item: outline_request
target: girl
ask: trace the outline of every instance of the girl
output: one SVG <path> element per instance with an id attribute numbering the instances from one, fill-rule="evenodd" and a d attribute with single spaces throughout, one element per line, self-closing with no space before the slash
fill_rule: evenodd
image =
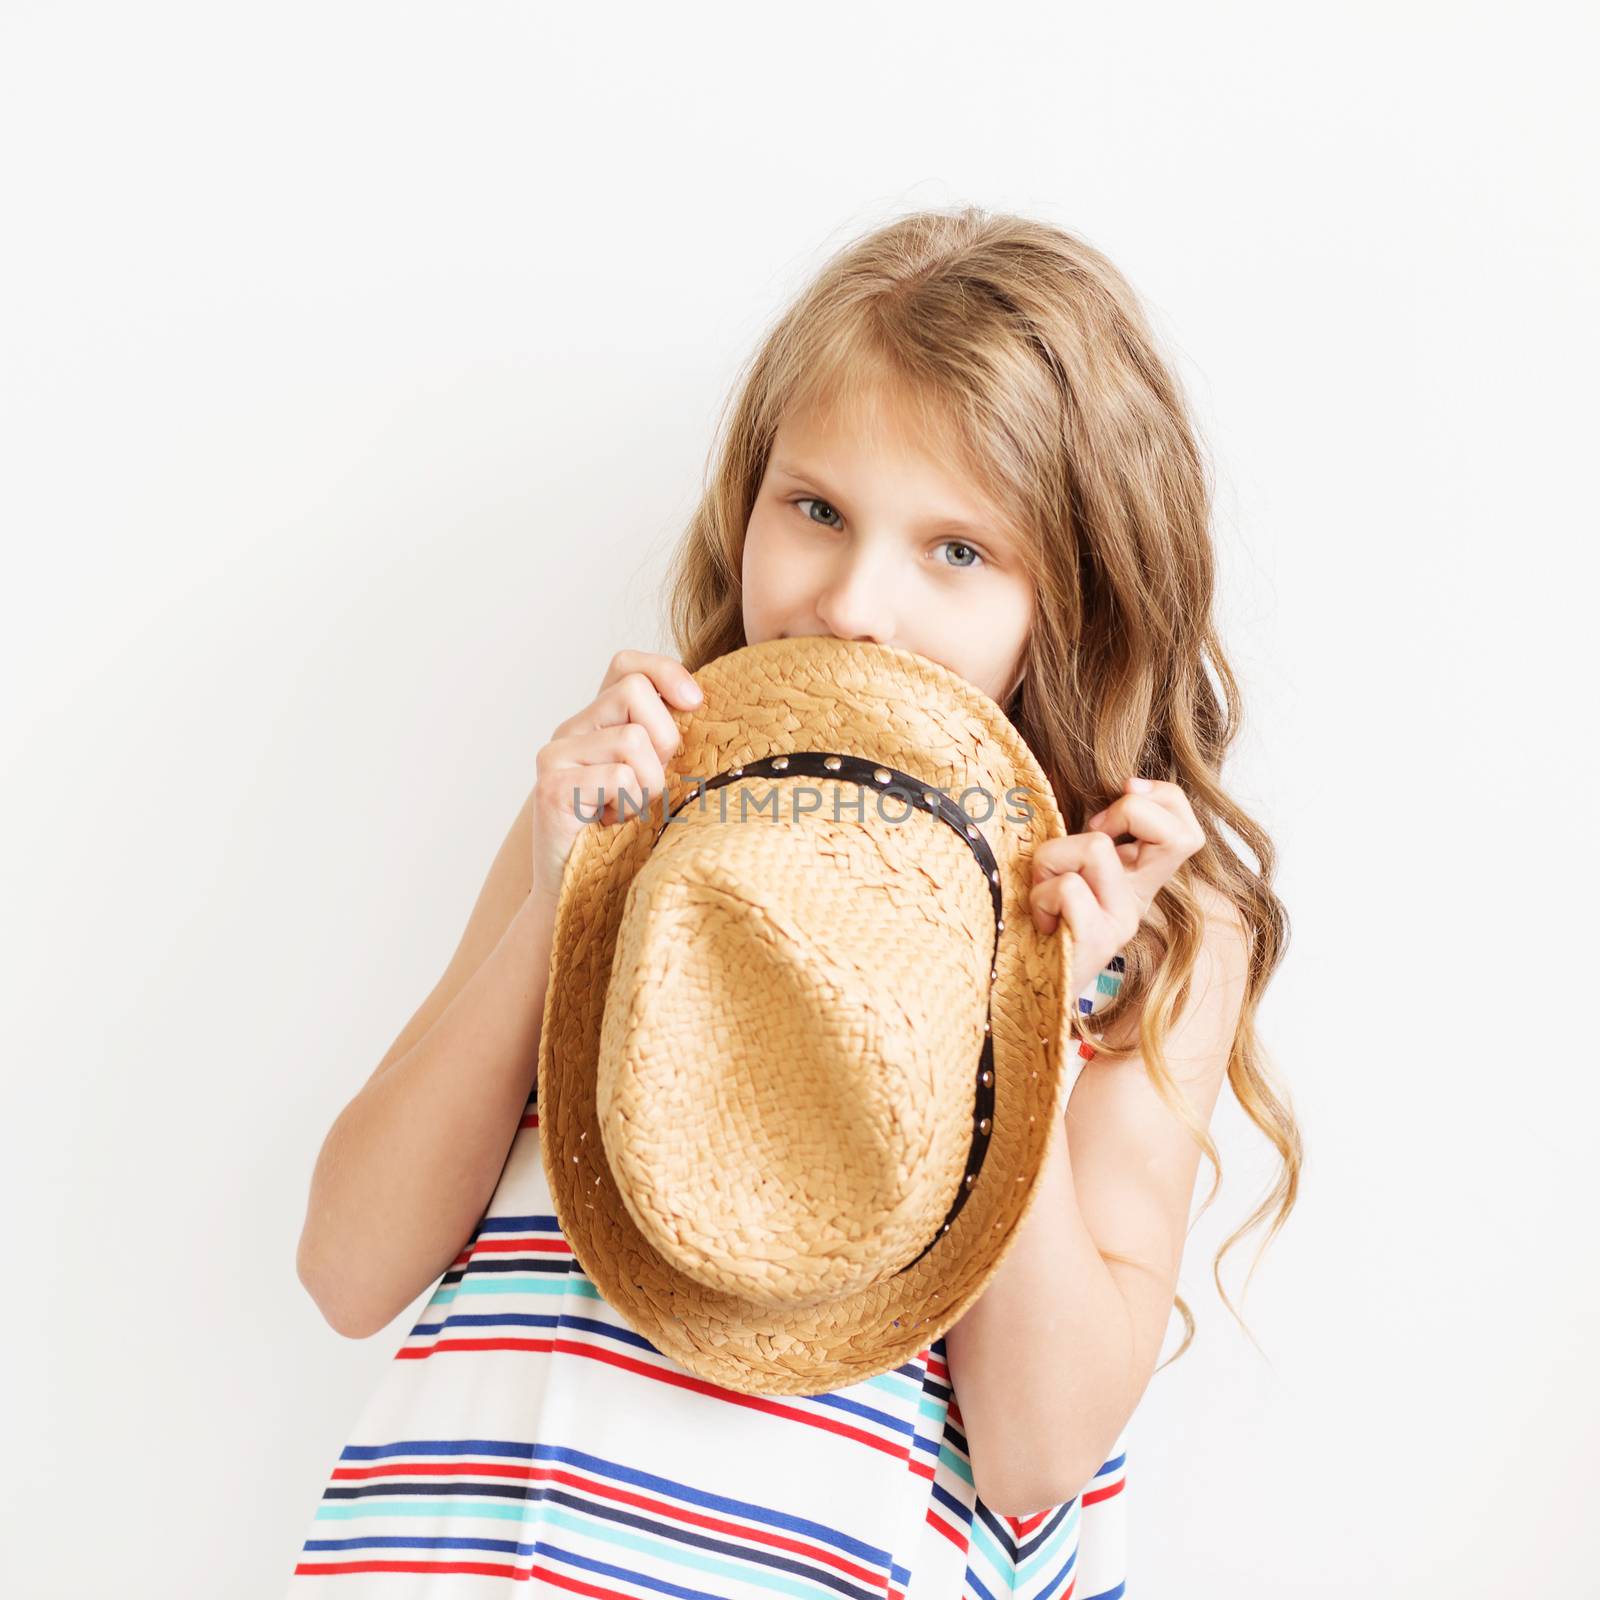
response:
<path id="1" fill-rule="evenodd" d="M 1191 424 L 1130 288 L 1101 253 L 1045 223 L 971 210 L 910 215 L 842 251 L 771 331 L 740 384 L 711 483 L 681 545 L 669 602 L 679 657 L 625 649 L 615 656 L 595 698 L 555 729 L 446 972 L 328 1135 L 313 1176 L 298 1271 L 332 1327 L 355 1338 L 381 1330 L 433 1280 L 440 1280 L 336 1463 L 292 1579 L 292 1592 L 349 1596 L 873 1595 L 928 1600 L 1003 1594 L 1085 1600 L 1125 1594 L 1125 1438 L 1177 1302 L 1192 1340 L 1194 1319 L 1175 1292 L 1201 1151 L 1222 1174 L 1208 1126 L 1224 1077 L 1283 1158 L 1274 1233 L 1294 1204 L 1301 1156 L 1296 1124 L 1261 1063 L 1252 1018 L 1287 941 L 1269 839 L 1222 790 L 1219 769 L 1239 722 L 1238 691 L 1213 631 L 1209 492 Z M 699 1380 L 641 1339 L 599 1298 L 560 1234 L 542 1172 L 533 1090 L 555 905 L 573 839 L 660 794 L 679 735 L 669 707 L 693 713 L 696 669 L 728 651 L 783 635 L 826 634 L 914 649 L 958 672 L 1001 704 L 1044 765 L 1072 830 L 1036 851 L 1029 911 L 1044 933 L 1067 924 L 1093 1034 L 1035 1202 L 999 1273 L 965 1317 L 904 1368 L 839 1391 L 800 1398 L 749 1397 Z M 1223 824 L 1256 858 L 1236 856 Z"/>

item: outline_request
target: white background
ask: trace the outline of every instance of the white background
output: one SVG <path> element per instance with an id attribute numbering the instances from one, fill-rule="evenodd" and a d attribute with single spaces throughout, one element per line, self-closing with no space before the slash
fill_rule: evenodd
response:
<path id="1" fill-rule="evenodd" d="M 1275 839 L 1294 938 L 1260 1019 L 1308 1142 L 1301 1203 L 1256 1270 L 1238 1327 L 1210 1282 L 1214 1250 L 1264 1195 L 1276 1158 L 1226 1096 L 1217 1116 L 1226 1187 L 1192 1234 L 1181 1287 L 1200 1321 L 1197 1345 L 1154 1379 L 1130 1432 L 1131 1594 L 1139 1597 L 1580 1594 L 1595 1580 L 1577 1525 L 1595 1491 L 1593 736 L 1595 277 L 1593 34 L 1579 7 L 1537 5 L 739 6 L 7 5 L 0 14 L 3 326 L 4 1200 L 9 1258 L 1 1588 L 18 1597 L 278 1596 L 330 1466 L 411 1316 L 364 1343 L 333 1334 L 296 1280 L 294 1253 L 320 1139 L 440 974 L 552 726 L 591 698 L 615 649 L 670 647 L 656 604 L 665 558 L 696 499 L 717 414 L 737 367 L 794 290 L 844 240 L 910 208 L 970 202 L 1054 220 L 1109 251 L 1144 297 L 1189 390 L 1217 469 L 1224 626 L 1248 713 L 1227 781 Z M 1260 1230 L 1223 1267 L 1236 1304 Z"/>

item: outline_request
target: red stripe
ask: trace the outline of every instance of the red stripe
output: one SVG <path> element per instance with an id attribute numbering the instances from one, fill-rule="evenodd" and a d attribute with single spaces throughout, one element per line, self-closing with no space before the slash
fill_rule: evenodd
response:
<path id="1" fill-rule="evenodd" d="M 537 1475 L 538 1469 L 531 1465 L 466 1461 L 440 1461 L 431 1459 L 426 1461 L 397 1460 L 368 1467 L 336 1467 L 331 1475 L 333 1480 L 367 1480 L 389 1476 L 398 1477 L 465 1475 L 527 1481 Z"/>
<path id="2" fill-rule="evenodd" d="M 378 1572 L 483 1575 L 526 1581 L 534 1578 L 573 1593 L 591 1597 L 595 1600 L 632 1600 L 628 1591 L 606 1588 L 573 1578 L 549 1568 L 536 1566 L 526 1570 L 497 1564 L 443 1562 L 362 1561 L 346 1563 L 298 1563 L 294 1575 L 321 1576 Z"/>
<path id="3" fill-rule="evenodd" d="M 486 1563 L 451 1563 L 384 1561 L 375 1560 L 331 1563 L 301 1561 L 295 1566 L 294 1575 L 320 1576 L 383 1572 L 462 1574 L 527 1579 L 531 1574 L 507 1565 Z"/>
<path id="4" fill-rule="evenodd" d="M 1114 1496 L 1123 1492 L 1125 1485 L 1125 1479 L 1119 1479 L 1097 1490 L 1090 1491 L 1086 1490 L 1081 1496 L 1082 1504 L 1087 1506 Z"/>
<path id="5" fill-rule="evenodd" d="M 1044 1510 L 1020 1518 L 1002 1514 L 1005 1521 L 1010 1524 L 1014 1535 L 1020 1540 L 1025 1539 L 1029 1532 L 1040 1525 L 1051 1512 Z"/>
<path id="6" fill-rule="evenodd" d="M 787 1420 L 799 1422 L 872 1447 L 900 1460 L 907 1461 L 910 1445 L 891 1442 L 832 1418 L 801 1411 L 771 1399 L 732 1391 L 689 1374 L 673 1372 L 615 1352 L 564 1339 L 499 1337 L 483 1339 L 441 1338 L 426 1346 L 402 1346 L 396 1353 L 396 1360 L 421 1360 L 438 1353 L 515 1350 L 569 1354 L 597 1360 L 638 1375 Z"/>
<path id="7" fill-rule="evenodd" d="M 363 1561 L 346 1563 L 298 1563 L 294 1575 L 320 1576 L 378 1572 L 482 1575 L 528 1581 L 535 1578 L 566 1591 L 596 1600 L 633 1600 L 629 1591 L 608 1588 L 579 1580 L 546 1567 L 536 1566 L 526 1570 L 488 1563 L 448 1563 L 381 1561 Z"/>
<path id="8" fill-rule="evenodd" d="M 470 1253 L 525 1253 L 533 1251 L 571 1255 L 570 1245 L 564 1238 L 547 1236 L 496 1236 L 479 1237 L 470 1248 Z"/>
<path id="9" fill-rule="evenodd" d="M 453 1260 L 448 1271 L 468 1267 L 476 1254 L 539 1252 L 564 1255 L 571 1259 L 570 1245 L 559 1233 L 556 1237 L 544 1236 L 480 1236 L 473 1239 Z"/>

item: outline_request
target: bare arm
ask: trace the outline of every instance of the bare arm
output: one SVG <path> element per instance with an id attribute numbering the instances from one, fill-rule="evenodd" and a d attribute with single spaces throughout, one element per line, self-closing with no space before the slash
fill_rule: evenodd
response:
<path id="1" fill-rule="evenodd" d="M 299 1277 L 331 1326 L 349 1337 L 367 1337 L 385 1326 L 454 1260 L 491 1200 L 535 1078 L 555 907 L 553 895 L 530 893 L 530 795 L 495 860 L 449 968 L 363 1087 L 332 1125 L 316 1161 L 297 1259 Z"/>
<path id="2" fill-rule="evenodd" d="M 501 845 L 447 971 L 329 1132 L 316 1163 L 297 1258 L 299 1277 L 332 1327 L 353 1338 L 380 1330 L 453 1262 L 488 1208 L 535 1081 L 555 918 L 567 855 L 583 827 L 619 821 L 624 796 L 637 808 L 665 789 L 664 763 L 681 744 L 681 730 L 661 695 L 670 693 L 681 719 L 702 695 L 682 663 L 661 654 L 624 650 L 613 656 L 597 697 L 558 727 L 536 756 L 538 779 Z"/>
<path id="3" fill-rule="evenodd" d="M 976 1305 L 947 1334 L 947 1354 L 978 1490 L 993 1510 L 1020 1517 L 1074 1498 L 1099 1470 L 1153 1377 L 1177 1288 L 1201 1149 L 1154 1089 L 1135 1037 L 1126 1040 L 1135 1052 L 1121 1061 L 1086 1063 L 1070 1098 L 1066 1119 L 1053 1130 L 1038 1195 L 1014 1247 Z M 1188 1003 L 1165 1040 L 1169 1068 L 1202 1127 L 1209 1124 L 1225 1076 L 1245 986 L 1249 947 L 1235 921 L 1211 921 Z M 1132 1266 L 1102 1254 L 1102 1249 L 1134 1257 Z"/>

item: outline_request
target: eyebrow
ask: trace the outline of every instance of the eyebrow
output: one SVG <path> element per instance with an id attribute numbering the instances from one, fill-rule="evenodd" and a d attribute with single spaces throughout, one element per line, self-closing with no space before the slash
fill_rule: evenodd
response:
<path id="1" fill-rule="evenodd" d="M 968 534 L 1002 543 L 1007 539 L 1003 530 L 956 517 L 932 517 L 923 523 L 924 531 Z M 771 463 L 775 471 L 789 477 L 820 484 L 824 481 L 821 475 L 807 468 L 803 463 L 775 460 Z"/>

